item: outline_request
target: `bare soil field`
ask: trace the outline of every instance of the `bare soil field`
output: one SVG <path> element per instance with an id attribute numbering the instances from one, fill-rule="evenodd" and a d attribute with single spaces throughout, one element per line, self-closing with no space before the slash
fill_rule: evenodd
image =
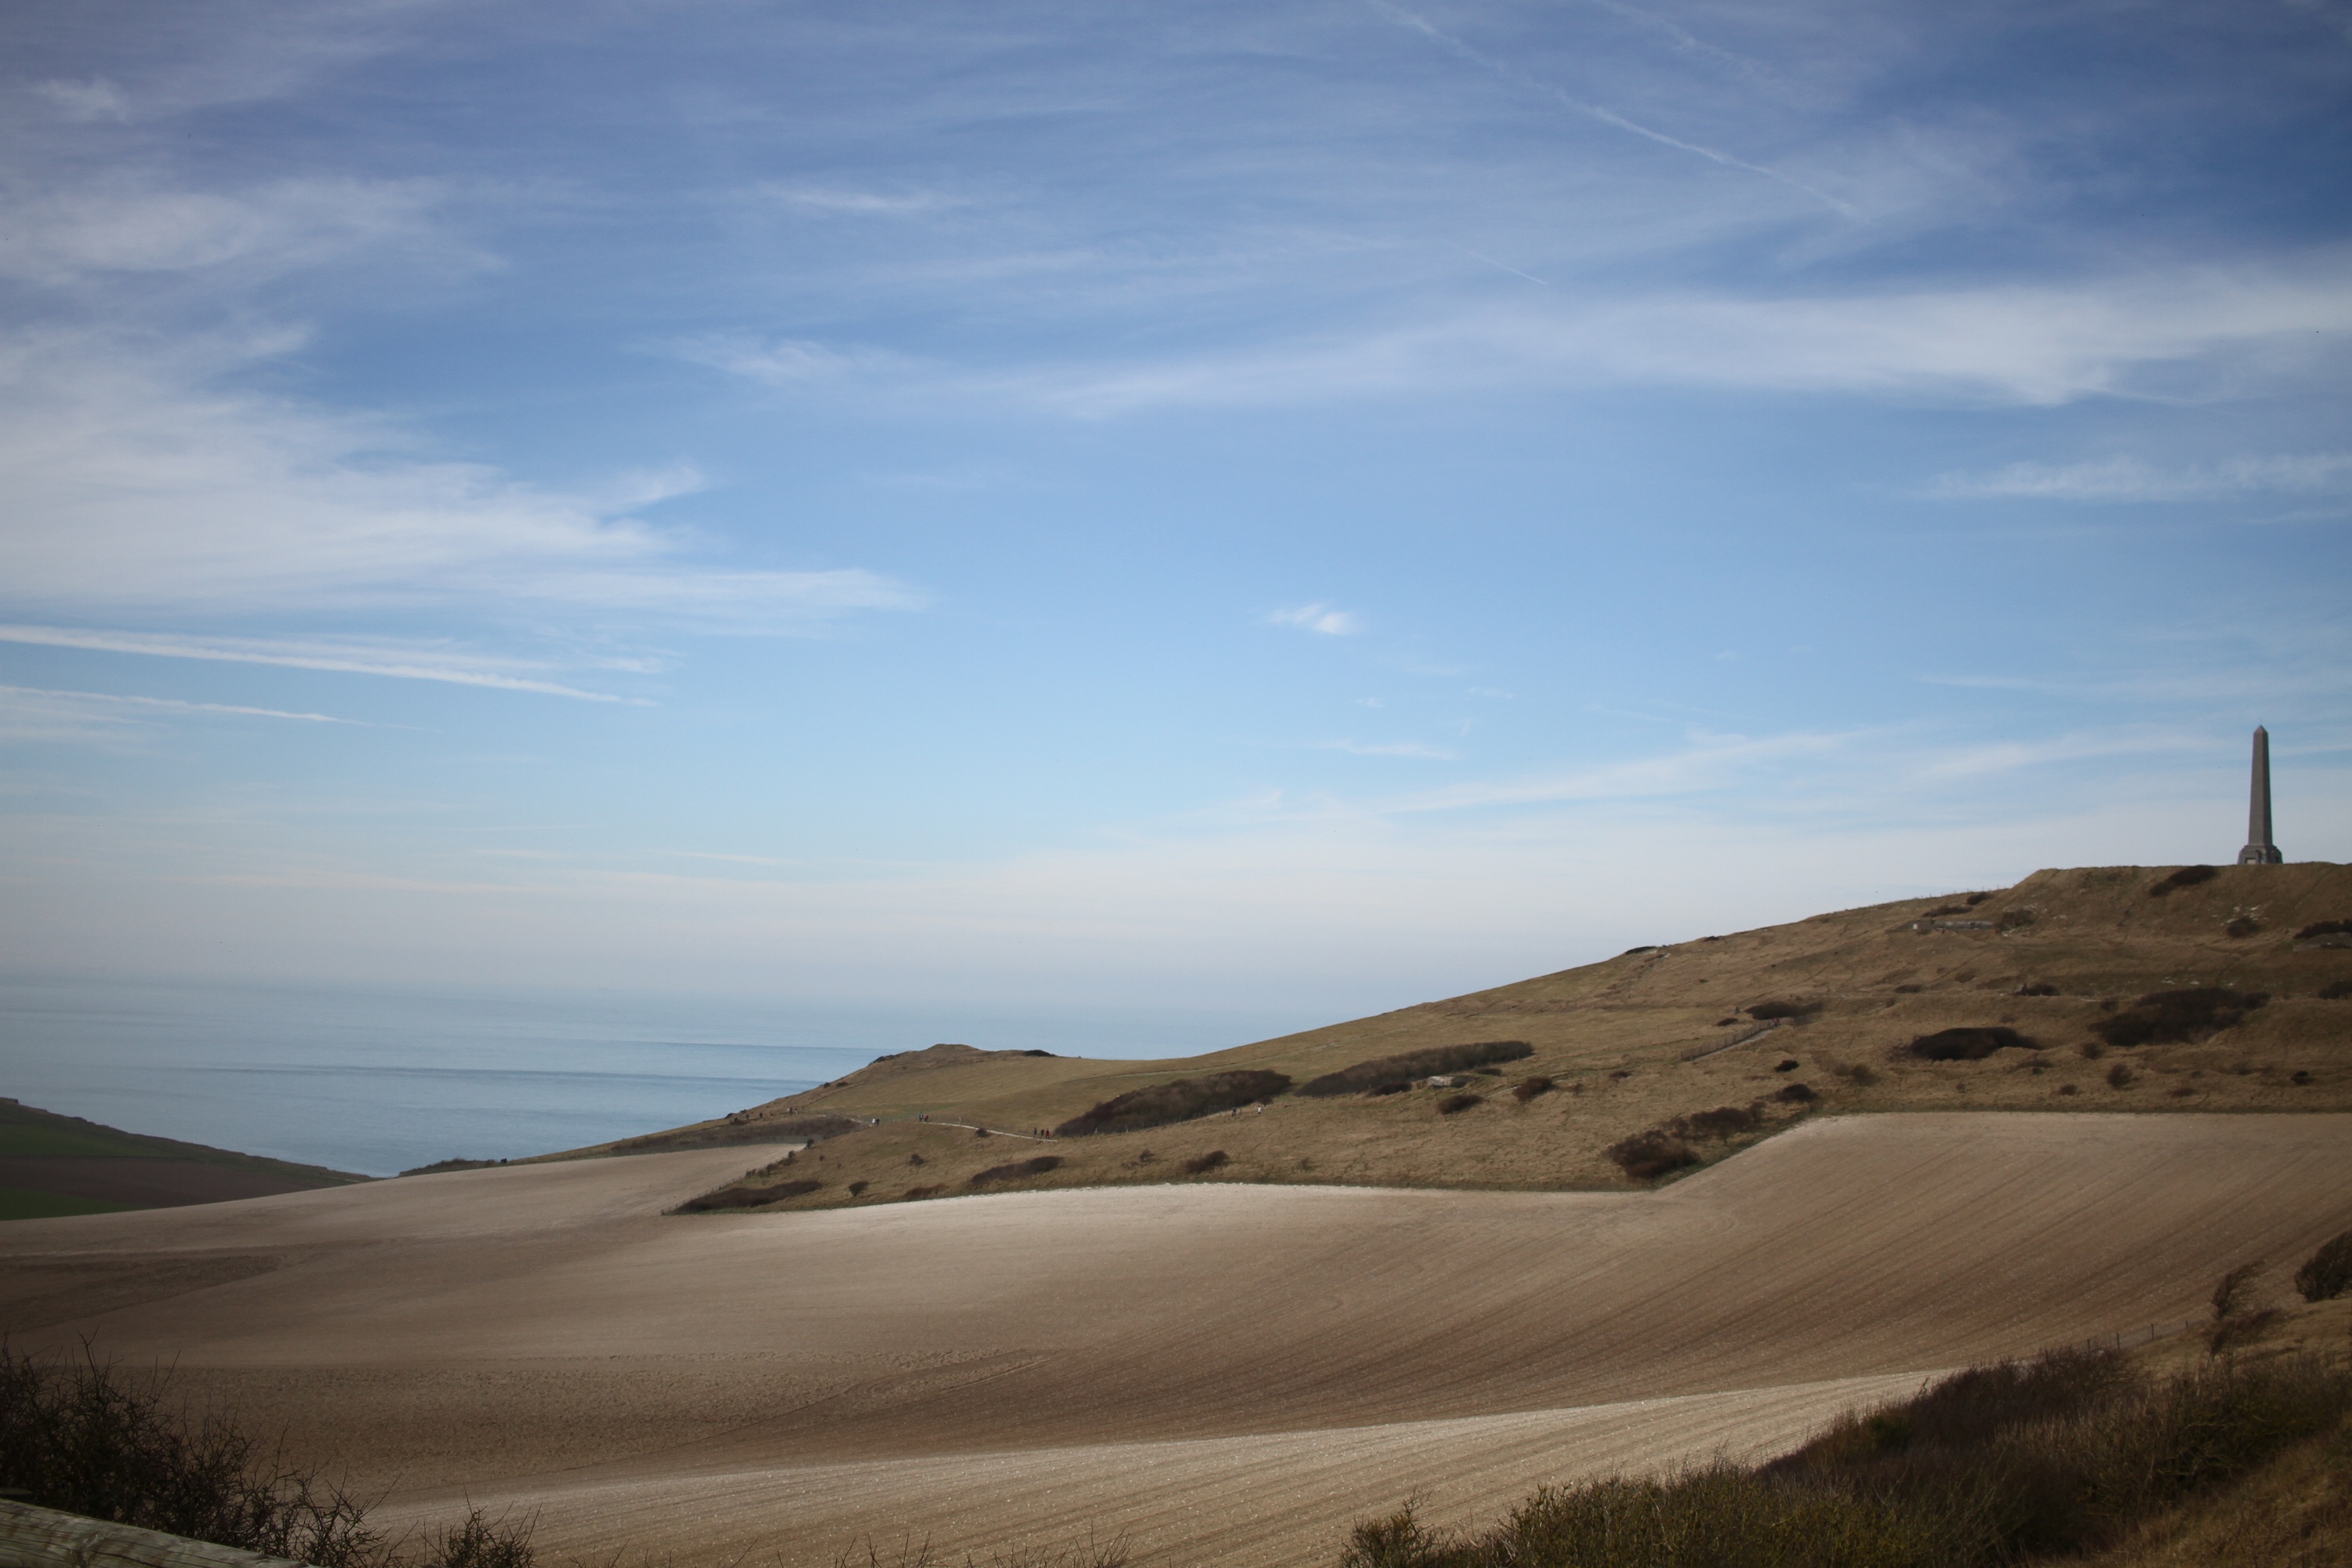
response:
<path id="1" fill-rule="evenodd" d="M 1349 1521 L 1417 1491 L 1440 1521 L 1488 1517 L 1546 1479 L 1791 1445 L 1841 1407 L 1909 1389 L 1929 1372 L 2051 1343 L 2190 1321 L 2223 1268 L 2266 1257 L 2276 1278 L 2352 1219 L 2352 1114 L 2073 1115 L 1942 1113 L 1819 1117 L 1654 1192 L 1516 1192 L 1318 1186 L 1210 1179 L 815 1210 L 669 1215 L 663 1211 L 742 1172 L 746 1151 L 718 1149 L 472 1171 L 175 1210 L 16 1222 L 0 1230 L 0 1314 L 21 1346 L 70 1347 L 84 1334 L 117 1359 L 176 1361 L 180 1384 L 388 1498 L 387 1516 L 444 1514 L 464 1503 L 541 1510 L 542 1544 L 562 1557 L 828 1563 L 862 1536 L 979 1552 L 1123 1532 L 1148 1562 L 1334 1562 Z"/>

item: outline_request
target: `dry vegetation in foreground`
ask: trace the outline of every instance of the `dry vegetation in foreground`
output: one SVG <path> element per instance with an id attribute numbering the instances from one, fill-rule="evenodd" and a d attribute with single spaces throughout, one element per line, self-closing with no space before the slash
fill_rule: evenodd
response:
<path id="1" fill-rule="evenodd" d="M 1492 1528 L 1463 1533 L 1430 1529 L 1412 1505 L 1354 1527 L 1342 1568 L 1980 1568 L 2061 1559 L 2132 1568 L 2189 1563 L 2317 1566 L 2352 1559 L 2352 1373 L 2341 1310 L 2305 1316 L 2301 1342 L 2257 1350 L 2280 1312 L 2254 1305 L 2255 1264 L 2229 1273 L 2213 1291 L 2213 1319 L 2197 1333 L 2135 1355 L 2107 1345 L 2066 1349 L 1948 1375 L 1909 1400 L 1843 1418 L 1797 1451 L 1753 1468 L 1717 1464 L 1660 1478 L 1612 1478 L 1540 1489 Z M 2323 1289 L 2335 1257 L 2352 1266 L 2352 1231 L 2324 1247 L 2295 1278 Z"/>
<path id="2" fill-rule="evenodd" d="M 190 1413 L 173 1402 L 165 1373 L 133 1374 L 97 1359 L 86 1345 L 79 1360 L 24 1355 L 0 1342 L 0 1488 L 22 1491 L 33 1505 L 330 1568 L 532 1568 L 531 1521 L 488 1518 L 480 1510 L 437 1531 L 392 1537 L 368 1525 L 366 1505 L 261 1445 L 217 1413 Z"/>

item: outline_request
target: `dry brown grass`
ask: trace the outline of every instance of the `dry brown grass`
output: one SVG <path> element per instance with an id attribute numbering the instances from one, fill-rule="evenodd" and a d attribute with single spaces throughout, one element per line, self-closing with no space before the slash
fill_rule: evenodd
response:
<path id="1" fill-rule="evenodd" d="M 2290 933 L 2352 908 L 2352 873 L 2341 866 L 2224 867 L 2186 880 L 2137 867 L 2049 871 L 1964 907 L 1975 920 L 2031 907 L 2032 925 L 1964 931 L 1914 929 L 1944 900 L 1908 900 L 1704 941 L 1660 946 L 1497 988 L 1180 1061 L 1121 1062 L 938 1047 L 881 1061 L 826 1089 L 751 1110 L 748 1118 L 836 1112 L 881 1120 L 818 1146 L 829 1184 L 782 1205 L 818 1207 L 899 1198 L 911 1156 L 937 1163 L 928 1184 L 953 1190 L 1003 1157 L 963 1131 L 953 1147 L 920 1114 L 1011 1131 L 1056 1125 L 1129 1093 L 1229 1071 L 1278 1072 L 1304 1085 L 1351 1074 L 1387 1092 L 1280 1096 L 1266 1110 L 1195 1119 L 1150 1131 L 1160 1162 L 1139 1163 L 1130 1133 L 1064 1142 L 1066 1166 L 1033 1180 L 1046 1187 L 1167 1180 L 1213 1146 L 1229 1155 L 1222 1180 L 1551 1189 L 1622 1187 L 1631 1180 L 1606 1151 L 1696 1106 L 1771 1098 L 1776 1062 L 1801 1058 L 1822 1069 L 1811 1086 L 1827 1112 L 1935 1110 L 2252 1110 L 2352 1109 L 2341 1040 L 2352 950 L 2298 951 Z M 1522 1042 L 1525 1079 L 1550 1078 L 1559 1091 L 1522 1100 L 1510 1116 L 1433 1114 L 1428 1088 L 1396 1084 L 1389 1063 L 1421 1063 L 1467 1040 Z M 2050 1070 L 2082 1047 L 2087 1057 L 2128 1048 L 2135 1090 L 2126 1094 Z M 2168 1033 L 2181 994 L 2241 999 L 2200 1015 L 2184 1037 L 2111 1047 L 2099 1034 Z M 1938 1061 L 1912 1054 L 1909 1043 L 1955 1031 L 1986 1031 L 2000 1044 L 1985 1056 Z M 1806 1008 L 1756 1041 L 1725 1049 L 1717 1020 L 1785 1005 Z M 2260 909 L 2264 931 L 2242 941 L 2222 934 L 2232 910 Z M 1704 1142 L 1693 1150 L 1703 1164 L 1734 1147 Z"/>

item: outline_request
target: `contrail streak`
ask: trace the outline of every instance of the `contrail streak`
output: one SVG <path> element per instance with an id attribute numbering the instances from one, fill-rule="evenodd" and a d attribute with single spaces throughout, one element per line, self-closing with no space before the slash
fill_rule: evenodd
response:
<path id="1" fill-rule="evenodd" d="M 1569 110 L 1663 145 L 1697 155 L 1718 164 L 1755 174 L 1806 194 L 1845 216 L 1861 222 L 1862 214 L 1845 201 L 1778 171 L 1650 128 L 1601 105 L 1587 102 L 1493 58 L 1390 0 L 1366 0 L 1371 8 L 1400 25 L 1419 32 L 1454 53 L 1517 85 L 1549 98 Z"/>

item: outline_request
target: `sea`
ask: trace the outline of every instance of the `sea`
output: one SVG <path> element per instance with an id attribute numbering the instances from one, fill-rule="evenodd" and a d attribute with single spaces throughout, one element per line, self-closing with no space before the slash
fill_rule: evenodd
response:
<path id="1" fill-rule="evenodd" d="M 0 977 L 0 1096 L 131 1131 L 381 1177 L 449 1158 L 511 1158 L 575 1148 L 703 1120 L 831 1081 L 886 1053 L 945 1042 L 1127 1058 L 1190 1054 L 1248 1042 L 1321 1020 L 1253 1014 L 1131 1010 L 827 1005 L 607 992 L 443 991 L 48 975 Z"/>

